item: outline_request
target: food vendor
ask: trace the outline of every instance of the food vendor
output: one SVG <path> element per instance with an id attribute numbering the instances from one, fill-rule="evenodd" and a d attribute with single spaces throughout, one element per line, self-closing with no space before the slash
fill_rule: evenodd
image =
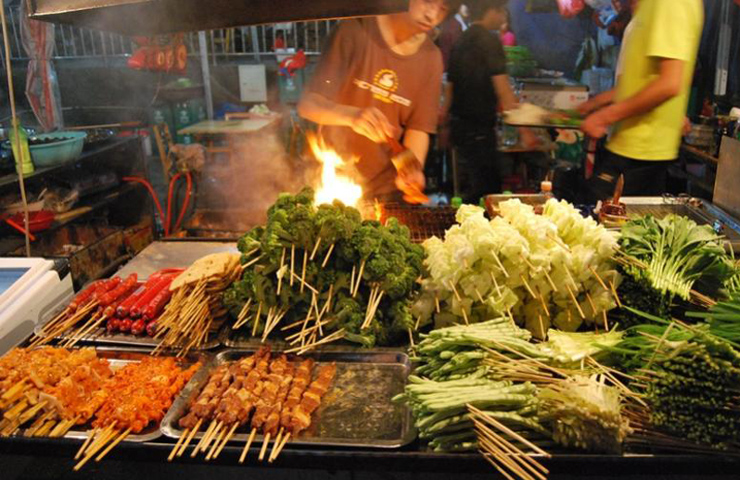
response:
<path id="1" fill-rule="evenodd" d="M 633 20 L 622 48 L 621 71 L 614 90 L 598 96 L 580 107 L 581 113 L 588 115 L 581 129 L 592 138 L 602 138 L 613 125 L 612 132 L 607 142 L 605 156 L 598 161 L 590 184 L 591 195 L 597 199 L 610 197 L 620 174 L 625 176 L 624 195 L 658 195 L 665 192 L 668 168 L 678 155 L 691 84 L 703 26 L 704 8 L 702 0 L 639 0 Z"/>
<path id="2" fill-rule="evenodd" d="M 404 13 L 342 21 L 330 39 L 329 48 L 322 59 L 298 106 L 298 111 L 301 116 L 322 126 L 321 132 L 328 145 L 335 149 L 345 159 L 356 158 L 357 180 L 362 186 L 365 198 L 388 202 L 402 200 L 401 190 L 414 189 L 423 190 L 425 182 L 423 167 L 429 148 L 430 137 L 436 130 L 443 69 L 441 53 L 428 34 L 450 14 L 457 11 L 460 2 L 455 0 L 410 0 L 409 10 Z M 402 177 L 398 176 L 391 160 L 392 152 L 387 141 L 389 137 L 400 140 L 419 160 L 418 165 Z"/>

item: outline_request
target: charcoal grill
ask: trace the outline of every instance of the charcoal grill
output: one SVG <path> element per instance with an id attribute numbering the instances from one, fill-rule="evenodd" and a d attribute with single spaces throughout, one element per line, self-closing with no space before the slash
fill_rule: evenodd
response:
<path id="1" fill-rule="evenodd" d="M 413 243 L 420 243 L 433 236 L 444 238 L 446 230 L 455 224 L 456 208 L 444 206 L 438 207 L 414 206 L 397 203 L 382 204 L 365 206 L 361 210 L 365 218 L 375 218 L 384 224 L 389 218 L 394 217 L 402 224 L 409 228 Z"/>

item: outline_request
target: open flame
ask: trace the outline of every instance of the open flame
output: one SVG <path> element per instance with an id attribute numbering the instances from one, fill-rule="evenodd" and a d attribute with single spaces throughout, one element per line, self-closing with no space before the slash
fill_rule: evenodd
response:
<path id="1" fill-rule="evenodd" d="M 325 203 L 330 203 L 335 200 L 339 200 L 346 205 L 357 207 L 362 194 L 362 187 L 346 176 L 338 174 L 337 170 L 345 165 L 345 161 L 332 149 L 327 147 L 322 139 L 314 135 L 308 135 L 307 140 L 316 158 L 322 165 L 321 185 L 316 188 L 315 201 L 317 205 Z"/>

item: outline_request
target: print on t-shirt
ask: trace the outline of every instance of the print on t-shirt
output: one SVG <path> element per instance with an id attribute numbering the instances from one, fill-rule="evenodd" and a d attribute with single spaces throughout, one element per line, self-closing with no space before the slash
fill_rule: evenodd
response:
<path id="1" fill-rule="evenodd" d="M 412 105 L 412 101 L 394 93 L 399 87 L 399 82 L 397 73 L 390 69 L 381 69 L 375 75 L 372 84 L 363 80 L 355 78 L 353 84 L 364 90 L 368 90 L 373 94 L 373 98 L 386 103 L 397 103 L 408 108 Z"/>

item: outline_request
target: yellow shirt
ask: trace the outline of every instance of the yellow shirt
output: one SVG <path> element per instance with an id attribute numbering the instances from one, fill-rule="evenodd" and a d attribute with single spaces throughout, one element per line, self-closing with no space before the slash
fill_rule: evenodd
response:
<path id="1" fill-rule="evenodd" d="M 619 102 L 636 95 L 659 76 L 659 63 L 661 59 L 676 59 L 684 61 L 683 78 L 681 93 L 647 113 L 629 118 L 617 123 L 607 145 L 607 149 L 619 155 L 638 160 L 673 160 L 677 158 L 681 140 L 681 133 L 687 107 L 704 20 L 703 0 L 640 0 L 629 37 L 623 46 L 623 70 L 617 82 L 615 101 Z"/>

